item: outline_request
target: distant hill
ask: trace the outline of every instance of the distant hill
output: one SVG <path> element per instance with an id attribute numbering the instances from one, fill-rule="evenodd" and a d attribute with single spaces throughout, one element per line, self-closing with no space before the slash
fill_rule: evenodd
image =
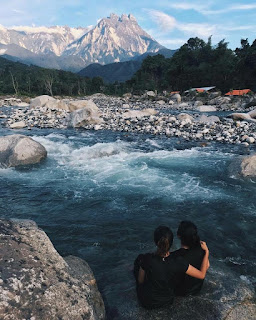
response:
<path id="1" fill-rule="evenodd" d="M 54 95 L 77 95 L 81 94 L 84 95 L 94 93 L 98 91 L 99 87 L 95 81 L 87 78 L 83 78 L 77 74 L 61 70 L 51 69 L 47 69 L 32 65 L 30 66 L 21 63 L 8 60 L 0 56 L 0 94 L 14 94 L 37 95 L 48 94 L 50 93 L 48 89 L 50 85 Z"/>
<path id="2" fill-rule="evenodd" d="M 162 55 L 166 58 L 171 58 L 177 50 L 162 49 L 155 53 L 146 53 L 137 57 L 136 57 L 129 61 L 108 64 L 106 65 L 97 64 L 97 63 L 92 64 L 77 73 L 82 76 L 91 78 L 96 77 L 100 77 L 107 83 L 113 83 L 116 81 L 120 82 L 124 82 L 132 78 L 132 77 L 140 68 L 143 60 L 148 56 L 154 56 L 158 54 Z"/>

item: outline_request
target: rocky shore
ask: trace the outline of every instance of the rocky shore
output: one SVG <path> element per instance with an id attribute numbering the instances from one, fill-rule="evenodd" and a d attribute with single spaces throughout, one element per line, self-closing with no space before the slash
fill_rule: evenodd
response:
<path id="1" fill-rule="evenodd" d="M 11 129 L 49 128 L 63 129 L 69 127 L 81 127 L 85 129 L 100 130 L 108 130 L 125 132 L 146 133 L 156 135 L 164 135 L 192 141 L 216 141 L 224 143 L 249 145 L 255 143 L 256 139 L 255 127 L 256 123 L 256 105 L 254 96 L 233 100 L 228 97 L 216 97 L 210 96 L 208 100 L 190 100 L 183 98 L 176 94 L 170 97 L 153 97 L 148 96 L 136 97 L 127 94 L 123 98 L 109 97 L 101 94 L 97 94 L 80 100 L 64 99 L 56 99 L 46 96 L 42 96 L 31 100 L 30 105 L 21 107 L 16 100 L 12 104 L 19 107 L 1 108 L 0 117 L 4 119 L 3 124 Z"/>
<path id="2" fill-rule="evenodd" d="M 21 320 L 25 319 L 40 320 L 58 319 L 69 320 L 89 319 L 94 320 L 106 319 L 104 304 L 91 269 L 85 261 L 73 256 L 62 258 L 55 249 L 47 236 L 33 221 L 25 220 L 10 220 L 0 219 L 0 246 L 3 259 L 0 260 L 0 318 L 4 320 Z M 167 319 L 174 320 L 189 320 L 193 319 L 202 320 L 254 320 L 256 312 L 255 293 L 252 284 L 243 276 L 239 277 L 223 268 L 223 264 L 212 261 L 202 292 L 197 296 L 182 298 L 177 297 L 171 306 L 154 310 L 146 310 L 139 306 L 134 288 L 122 294 L 123 300 L 117 307 L 108 311 L 107 319 L 116 320 L 131 320 L 135 319 L 142 320 L 148 319 L 157 320 Z"/>
<path id="3" fill-rule="evenodd" d="M 97 287 L 95 279 L 91 270 L 87 263 L 79 258 L 70 256 L 63 259 L 57 252 L 47 236 L 34 222 L 26 220 L 16 220 L 11 221 L 2 219 L 0 222 L 0 246 L 1 250 L 0 271 L 0 319 L 5 320 L 51 320 L 59 319 L 66 320 L 77 320 L 81 319 L 99 320 L 105 318 L 105 311 L 103 301 Z"/>

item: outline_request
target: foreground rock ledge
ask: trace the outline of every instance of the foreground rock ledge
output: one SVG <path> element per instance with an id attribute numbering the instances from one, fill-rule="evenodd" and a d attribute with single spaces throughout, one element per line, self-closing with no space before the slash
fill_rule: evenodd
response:
<path id="1" fill-rule="evenodd" d="M 7 135 L 9 136 L 0 137 L 0 167 L 14 167 L 35 164 L 39 163 L 42 160 L 46 158 L 47 152 L 45 148 L 39 143 L 35 141 L 31 138 L 23 135 Z"/>
<path id="2" fill-rule="evenodd" d="M 103 301 L 97 287 L 95 279 L 91 270 L 86 262 L 76 257 L 68 256 L 65 260 L 57 253 L 47 235 L 41 230 L 37 226 L 34 222 L 26 220 L 15 220 L 11 221 L 0 219 L 0 250 L 1 254 L 0 267 L 0 320 L 19 320 L 23 319 L 44 320 L 78 320 L 82 319 L 95 320 L 105 319 L 105 311 Z"/>

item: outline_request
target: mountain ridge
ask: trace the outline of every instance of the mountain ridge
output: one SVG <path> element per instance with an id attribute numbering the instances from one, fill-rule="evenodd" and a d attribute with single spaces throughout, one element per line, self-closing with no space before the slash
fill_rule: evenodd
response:
<path id="1" fill-rule="evenodd" d="M 101 19 L 95 26 L 72 28 L 67 26 L 37 27 L 30 27 L 24 26 L 8 28 L 0 26 L 0 44 L 3 46 L 0 49 L 0 55 L 12 56 L 14 60 L 28 64 L 30 63 L 44 67 L 51 67 L 73 71 L 78 71 L 92 63 L 110 64 L 114 62 L 127 61 L 146 52 L 156 52 L 164 47 L 161 45 L 141 28 L 134 16 L 124 14 L 120 16 L 112 13 L 109 17 Z M 10 48 L 10 45 L 16 45 L 16 52 L 14 47 Z M 68 61 L 69 57 L 71 62 L 69 66 Z M 49 59 L 49 63 L 47 66 L 47 59 Z"/>

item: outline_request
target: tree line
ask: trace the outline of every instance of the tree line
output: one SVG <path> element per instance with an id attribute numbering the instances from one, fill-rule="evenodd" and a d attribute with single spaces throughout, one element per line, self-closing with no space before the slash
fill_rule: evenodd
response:
<path id="1" fill-rule="evenodd" d="M 98 77 L 91 79 L 82 77 L 74 73 L 53 69 L 47 69 L 31 65 L 31 66 L 16 62 L 11 61 L 4 58 L 0 57 L 0 94 L 10 94 L 34 96 L 46 94 L 51 96 L 56 95 L 65 95 L 69 96 L 80 95 L 88 95 L 101 91 L 104 84 L 102 79 Z"/>
<path id="2" fill-rule="evenodd" d="M 241 89 L 248 88 L 256 92 L 256 40 L 250 45 L 247 39 L 241 39 L 241 46 L 234 51 L 228 48 L 228 43 L 223 40 L 216 45 L 213 45 L 210 37 L 207 42 L 196 37 L 197 38 L 191 38 L 169 59 L 160 55 L 147 57 L 143 62 L 141 68 L 135 74 L 132 79 L 126 82 L 125 87 L 131 91 L 146 90 L 158 90 L 183 91 L 194 87 L 215 86 L 224 93 L 232 89 Z"/>

